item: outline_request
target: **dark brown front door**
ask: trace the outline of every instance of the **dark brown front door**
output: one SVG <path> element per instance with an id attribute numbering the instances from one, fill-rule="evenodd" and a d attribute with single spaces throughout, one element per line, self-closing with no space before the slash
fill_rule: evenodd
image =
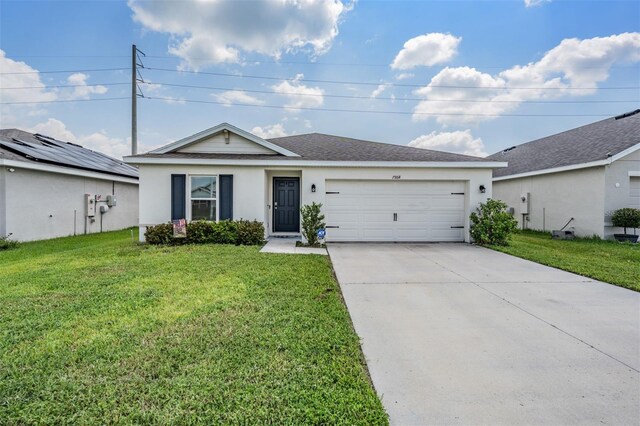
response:
<path id="1" fill-rule="evenodd" d="M 300 205 L 300 191 L 299 178 L 293 177 L 280 178 L 276 177 L 273 181 L 273 232 L 299 232 L 300 215 L 299 211 Z"/>

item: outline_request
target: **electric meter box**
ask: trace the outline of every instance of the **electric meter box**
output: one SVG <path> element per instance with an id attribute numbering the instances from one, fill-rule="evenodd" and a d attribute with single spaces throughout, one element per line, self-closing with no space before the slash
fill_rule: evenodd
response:
<path id="1" fill-rule="evenodd" d="M 107 195 L 107 206 L 112 207 L 116 206 L 117 204 L 117 197 L 116 199 L 115 195 Z"/>
<path id="2" fill-rule="evenodd" d="M 95 209 L 96 203 L 93 194 L 86 194 L 84 195 L 85 201 L 85 208 L 86 216 L 89 217 L 94 217 L 96 212 L 96 207 Z"/>

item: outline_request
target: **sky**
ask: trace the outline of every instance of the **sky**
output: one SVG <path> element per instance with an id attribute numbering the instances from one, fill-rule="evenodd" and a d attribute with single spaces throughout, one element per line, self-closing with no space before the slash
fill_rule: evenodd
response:
<path id="1" fill-rule="evenodd" d="M 131 116 L 131 45 L 135 43 L 141 52 L 138 110 L 138 151 L 143 152 L 225 122 L 266 138 L 316 132 L 480 156 L 639 108 L 640 104 L 640 1 L 505 0 L 501 1 L 385 1 L 293 0 L 265 1 L 0 1 L 0 128 L 14 127 L 70 141 L 118 158 L 130 154 Z"/>

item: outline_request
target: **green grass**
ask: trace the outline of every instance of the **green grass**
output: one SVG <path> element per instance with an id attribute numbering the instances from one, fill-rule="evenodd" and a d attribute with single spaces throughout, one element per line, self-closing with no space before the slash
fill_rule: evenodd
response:
<path id="1" fill-rule="evenodd" d="M 259 247 L 214 246 L 149 247 L 133 244 L 128 230 L 117 232 L 21 244 L 17 249 L 0 252 L 0 424 L 46 423 L 50 424 L 143 423 L 166 424 L 387 424 L 387 417 L 370 383 L 359 344 L 326 256 L 259 254 Z"/>
<path id="2" fill-rule="evenodd" d="M 493 249 L 536 262 L 637 291 L 640 291 L 640 244 L 621 243 L 614 241 L 594 239 L 553 240 L 548 233 L 527 231 L 514 234 L 508 247 L 492 247 Z"/>

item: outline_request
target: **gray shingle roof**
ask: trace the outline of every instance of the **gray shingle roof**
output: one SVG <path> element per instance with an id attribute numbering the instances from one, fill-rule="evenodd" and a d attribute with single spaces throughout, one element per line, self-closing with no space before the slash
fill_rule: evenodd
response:
<path id="1" fill-rule="evenodd" d="M 640 109 L 630 113 L 600 121 L 516 146 L 489 156 L 487 160 L 508 162 L 508 168 L 494 169 L 493 176 L 500 177 L 553 168 L 581 164 L 606 159 L 640 143 Z"/>
<path id="2" fill-rule="evenodd" d="M 395 161 L 440 162 L 481 162 L 486 160 L 483 158 L 385 143 L 375 142 L 317 133 L 312 133 L 276 138 L 266 139 L 270 142 L 281 147 L 300 155 L 300 157 L 289 157 L 282 155 L 213 154 L 195 153 L 150 153 L 137 155 L 136 157 L 157 158 L 187 158 L 257 160 L 274 160 L 272 159 L 295 161 L 343 161 L 347 162 L 360 161 Z"/>
<path id="3" fill-rule="evenodd" d="M 88 149 L 76 144 L 61 141 L 39 134 L 34 134 L 17 129 L 0 129 L 0 159 L 4 159 L 32 163 L 46 164 L 90 171 L 134 178 L 138 179 L 138 171 L 135 167 L 101 153 Z"/>

